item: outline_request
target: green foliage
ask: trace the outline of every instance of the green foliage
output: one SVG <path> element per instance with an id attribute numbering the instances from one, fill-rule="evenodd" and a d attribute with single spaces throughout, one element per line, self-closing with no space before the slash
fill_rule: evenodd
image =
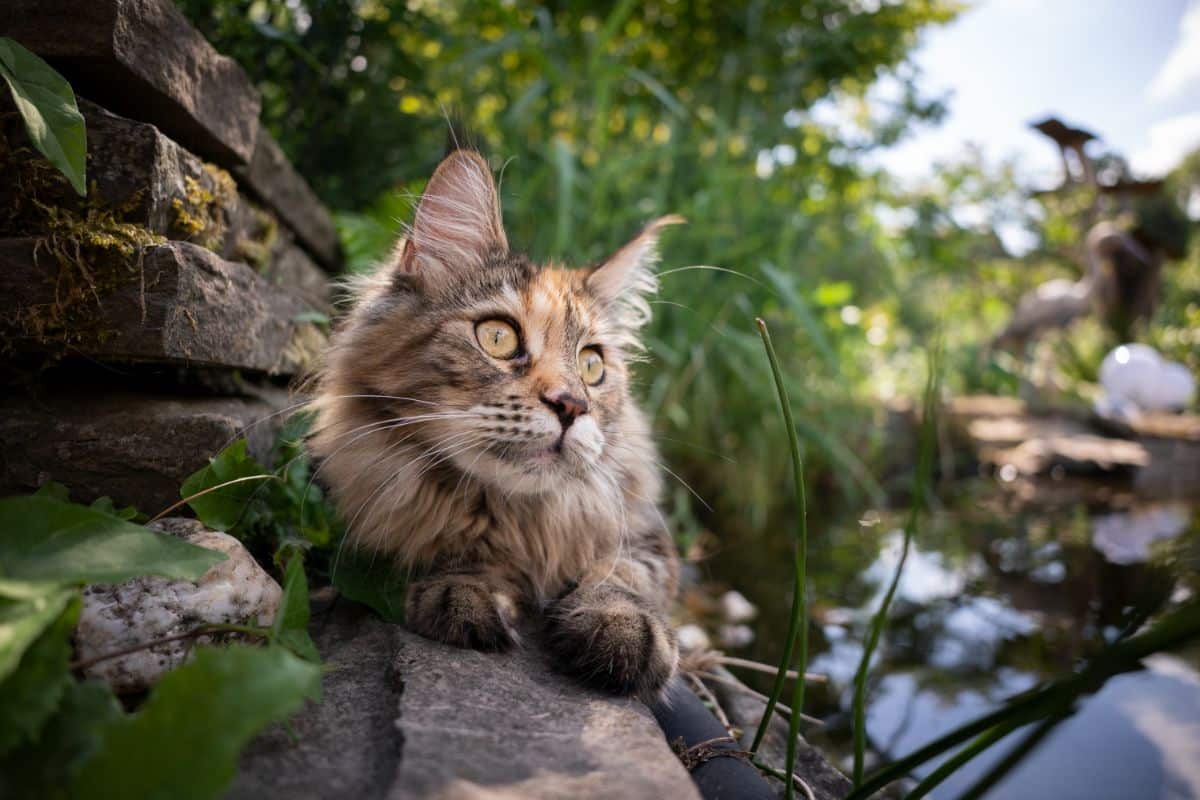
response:
<path id="1" fill-rule="evenodd" d="M 209 798 L 218 796 L 233 776 L 240 749 L 263 727 L 296 711 L 305 699 L 320 700 L 320 666 L 297 657 L 283 647 L 238 647 L 220 648 L 200 647 L 189 662 L 167 674 L 153 690 L 145 705 L 135 713 L 115 717 L 100 732 L 100 746 L 80 767 L 71 782 L 75 795 L 96 798 Z"/>
<path id="2" fill-rule="evenodd" d="M 60 501 L 47 496 L 0 498 L 0 575 L 14 580 L 80 584 L 122 581 L 135 576 L 149 574 L 184 580 L 197 580 L 209 567 L 225 559 L 225 555 L 192 545 L 165 534 L 152 531 L 96 509 Z"/>
<path id="3" fill-rule="evenodd" d="M 403 575 L 385 558 L 375 558 L 370 554 L 347 546 L 339 549 L 332 559 L 330 571 L 332 583 L 345 597 L 371 607 L 383 620 L 394 623 L 403 623 L 404 617 L 406 582 Z"/>
<path id="4" fill-rule="evenodd" d="M 71 654 L 71 635 L 79 615 L 80 603 L 72 592 L 67 605 L 56 618 L 22 654 L 19 666 L 0 683 L 0 757 L 23 742 L 31 739 L 55 711 L 64 692 L 72 681 L 67 669 Z"/>
<path id="5" fill-rule="evenodd" d="M 308 584 L 302 554 L 296 551 L 288 561 L 283 580 L 283 595 L 280 606 L 272 627 L 272 640 L 291 651 L 296 655 L 310 662 L 319 663 L 321 658 L 307 630 L 310 617 Z"/>
<path id="6" fill-rule="evenodd" d="M 7 83 L 33 145 L 65 176 L 80 196 L 86 195 L 86 133 L 84 119 L 78 110 L 74 94 L 68 82 L 43 60 L 8 37 L 0 37 L 0 75 Z"/>
<path id="7" fill-rule="evenodd" d="M 2 579 L 0 583 L 0 680 L 6 680 L 17 668 L 27 650 L 38 638 L 63 612 L 75 595 L 72 589 L 49 583 L 32 583 Z"/>
<path id="8" fill-rule="evenodd" d="M 185 479 L 181 487 L 181 494 L 201 521 L 210 528 L 221 531 L 229 531 L 239 526 L 244 531 L 252 529 L 267 512 L 263 488 L 257 481 L 273 479 L 272 475 L 247 453 L 247 441 L 239 439 L 210 459 L 208 464 Z"/>

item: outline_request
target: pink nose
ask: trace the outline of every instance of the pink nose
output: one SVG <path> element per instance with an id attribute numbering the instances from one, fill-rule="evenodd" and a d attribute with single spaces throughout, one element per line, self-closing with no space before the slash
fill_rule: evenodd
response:
<path id="1" fill-rule="evenodd" d="M 587 399 L 571 394 L 566 388 L 553 391 L 540 393 L 540 398 L 557 416 L 564 431 L 574 422 L 577 417 L 587 412 L 589 407 Z"/>

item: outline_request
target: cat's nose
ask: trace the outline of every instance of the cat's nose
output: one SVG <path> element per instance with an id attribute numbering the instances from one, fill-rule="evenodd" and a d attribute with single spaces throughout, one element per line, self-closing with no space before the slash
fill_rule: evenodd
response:
<path id="1" fill-rule="evenodd" d="M 556 414 L 564 431 L 574 422 L 577 417 L 587 412 L 589 407 L 586 399 L 573 394 L 569 390 L 560 389 L 552 391 L 540 393 L 540 399 L 545 404 Z"/>

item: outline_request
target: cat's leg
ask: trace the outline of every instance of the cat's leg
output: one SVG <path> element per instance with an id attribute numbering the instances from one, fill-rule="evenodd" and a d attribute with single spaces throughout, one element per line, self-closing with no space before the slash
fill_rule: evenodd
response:
<path id="1" fill-rule="evenodd" d="M 678 659 L 676 639 L 668 615 L 678 580 L 678 563 L 673 544 L 664 532 L 653 532 L 635 538 L 628 549 L 615 560 L 599 565 L 546 609 L 547 642 L 561 668 L 588 683 L 621 694 L 632 694 L 653 703 L 676 670 Z"/>
<path id="2" fill-rule="evenodd" d="M 466 648 L 485 650 L 505 650 L 519 641 L 518 624 L 520 612 L 520 597 L 516 584 L 503 571 L 481 568 L 477 569 L 459 569 L 435 572 L 409 585 L 406 601 L 406 625 L 413 631 L 427 638 Z"/>

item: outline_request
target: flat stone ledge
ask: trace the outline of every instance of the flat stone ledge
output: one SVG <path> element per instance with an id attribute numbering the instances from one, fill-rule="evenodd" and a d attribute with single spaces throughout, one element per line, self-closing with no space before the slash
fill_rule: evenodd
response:
<path id="1" fill-rule="evenodd" d="M 302 244 L 325 269 L 334 272 L 341 271 L 343 259 L 340 241 L 332 218 L 306 182 L 293 167 L 279 146 L 267 131 L 260 126 L 253 155 L 248 164 L 235 169 L 234 173 L 240 182 L 262 202 L 287 223 Z"/>
<path id="2" fill-rule="evenodd" d="M 56 66 L 70 81 L 76 92 L 95 99 L 118 113 L 152 123 L 196 153 L 227 167 L 247 163 L 254 152 L 261 98 L 237 62 L 218 53 L 169 0 L 6 0 L 0 7 L 0 34 L 9 36 Z"/>
<path id="3" fill-rule="evenodd" d="M 199 246 L 177 242 L 147 247 L 123 262 L 119 280 L 92 275 L 96 290 L 76 294 L 69 309 L 63 310 L 57 286 L 62 265 L 34 239 L 0 240 L 0 325 L 11 339 L 5 344 L 18 351 L 66 350 L 102 360 L 159 362 L 253 370 L 275 375 L 292 375 L 304 372 L 314 363 L 324 345 L 324 336 L 314 324 L 294 319 L 310 308 L 303 300 L 270 284 L 247 265 L 226 261 Z M 57 313 L 64 322 L 61 331 L 38 330 L 39 321 L 54 320 Z"/>
<path id="4" fill-rule="evenodd" d="M 292 724 L 300 740 L 293 743 L 282 729 L 272 729 L 253 743 L 243 758 L 229 798 L 316 798 L 335 797 L 456 800 L 462 798 L 688 800 L 699 798 L 693 782 L 668 745 L 649 711 L 638 702 L 597 693 L 550 669 L 535 644 L 507 654 L 480 653 L 434 643 L 379 620 L 348 601 L 340 600 L 332 610 L 314 619 L 313 634 L 330 668 L 324 681 L 325 701 L 304 710 Z"/>
<path id="5" fill-rule="evenodd" d="M 265 463 L 284 417 L 271 415 L 289 405 L 285 392 L 274 392 L 261 398 L 180 397 L 113 392 L 82 391 L 71 393 L 61 391 L 32 398 L 11 391 L 0 403 L 0 495 L 32 492 L 49 479 L 68 485 L 75 500 L 88 503 L 100 496 L 109 496 L 119 505 L 131 504 L 148 513 L 156 514 L 180 499 L 179 488 L 184 479 L 237 437 L 246 436 L 251 454 Z"/>

